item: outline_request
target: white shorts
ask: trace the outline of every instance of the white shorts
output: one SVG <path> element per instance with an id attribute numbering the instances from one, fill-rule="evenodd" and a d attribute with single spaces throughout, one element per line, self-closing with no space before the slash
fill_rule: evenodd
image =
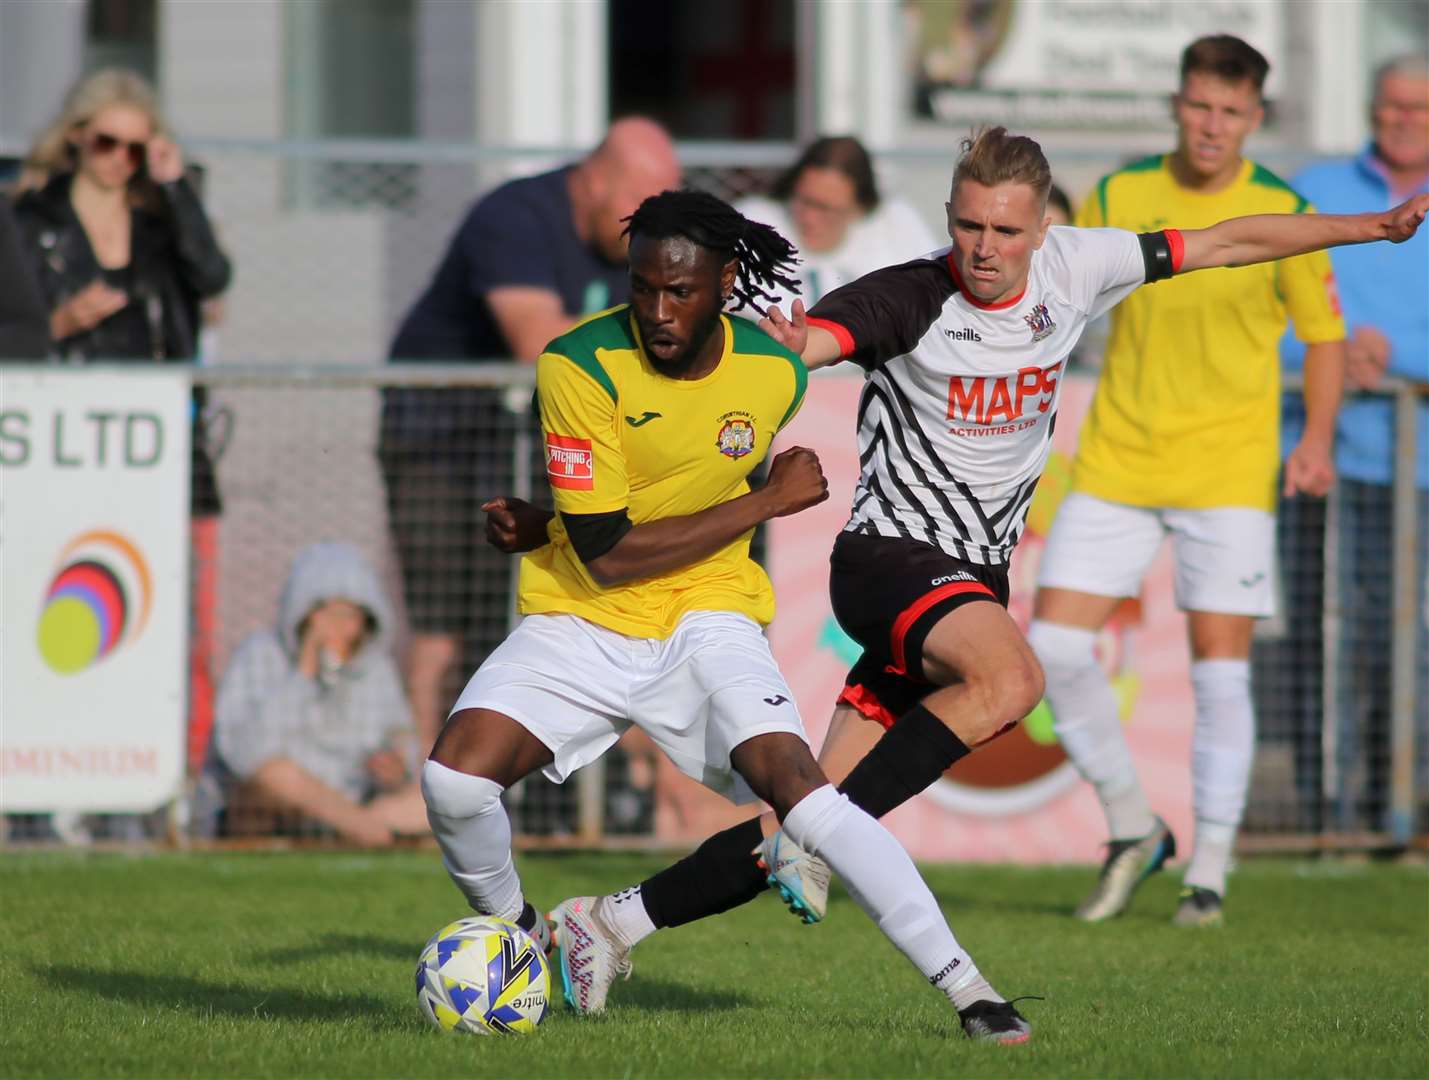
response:
<path id="1" fill-rule="evenodd" d="M 666 640 L 629 637 L 573 615 L 529 615 L 485 661 L 467 685 L 451 711 L 486 708 L 514 719 L 550 749 L 555 759 L 543 772 L 556 784 L 605 753 L 632 724 L 644 730 L 682 772 L 738 804 L 755 797 L 730 766 L 730 751 L 752 737 L 775 732 L 790 733 L 808 743 L 793 695 L 777 666 L 759 624 L 746 616 L 728 612 L 692 612 L 681 619 L 673 634 Z"/>
<path id="2" fill-rule="evenodd" d="M 1134 597 L 1163 539 L 1169 534 L 1173 543 L 1175 597 L 1179 609 L 1267 617 L 1274 613 L 1275 522 L 1273 514 L 1252 508 L 1156 509 L 1115 503 L 1075 491 L 1059 507 L 1042 556 L 1037 585 L 1113 597 Z"/>

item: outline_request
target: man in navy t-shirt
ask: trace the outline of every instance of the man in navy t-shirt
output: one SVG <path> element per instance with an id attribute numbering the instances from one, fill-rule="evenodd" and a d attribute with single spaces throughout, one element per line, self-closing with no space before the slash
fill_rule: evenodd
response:
<path id="1" fill-rule="evenodd" d="M 431 282 L 402 321 L 390 352 L 392 362 L 461 362 L 514 359 L 533 362 L 547 343 L 585 316 L 627 300 L 629 291 L 622 221 L 647 197 L 680 184 L 680 168 L 667 132 L 649 119 L 629 118 L 613 123 L 602 143 L 580 163 L 506 183 L 479 200 L 464 219 Z M 469 672 L 506 633 L 510 566 L 484 544 L 481 502 L 512 487 L 515 434 L 535 424 L 525 410 L 512 412 L 502 390 L 392 389 L 385 393 L 379 454 L 387 484 L 388 505 L 412 631 L 407 675 L 414 716 L 429 746 L 452 695 L 442 693 L 443 678 L 459 663 Z"/>

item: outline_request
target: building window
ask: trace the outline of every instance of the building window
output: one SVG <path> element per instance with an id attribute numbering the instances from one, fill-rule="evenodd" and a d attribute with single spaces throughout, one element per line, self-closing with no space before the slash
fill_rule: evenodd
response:
<path id="1" fill-rule="evenodd" d="M 139 73 L 152 83 L 156 78 L 156 0 L 90 0 L 87 10 L 83 65 L 86 72 L 111 67 L 126 68 Z"/>
<path id="2" fill-rule="evenodd" d="M 644 114 L 663 122 L 676 138 L 790 140 L 794 137 L 796 69 L 794 0 L 732 0 L 719 4 L 673 4 L 666 0 L 609 0 L 610 96 L 611 115 Z"/>
<path id="3" fill-rule="evenodd" d="M 357 138 L 412 138 L 415 134 L 414 58 L 416 0 L 306 0 L 285 5 L 285 126 L 288 137 L 300 139 Z M 289 191 L 292 202 L 310 207 L 343 208 L 362 206 L 406 207 L 415 199 L 417 168 L 404 163 L 327 160 L 294 162 L 289 174 Z"/>

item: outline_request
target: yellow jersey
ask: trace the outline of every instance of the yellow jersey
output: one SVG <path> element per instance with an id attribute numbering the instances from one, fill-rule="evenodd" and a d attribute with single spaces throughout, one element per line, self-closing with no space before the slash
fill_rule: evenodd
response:
<path id="1" fill-rule="evenodd" d="M 1273 263 L 1201 271 L 1142 287 L 1113 309 L 1105 362 L 1090 411 L 1081 430 L 1072 487 L 1110 501 L 1133 505 L 1182 508 L 1248 507 L 1274 510 L 1279 462 L 1280 377 L 1278 344 L 1290 316 L 1298 339 L 1308 344 L 1341 340 L 1345 336 L 1328 253 L 1321 251 Z M 1209 195 L 1187 190 L 1175 181 L 1166 155 L 1144 159 L 1104 178 L 1081 208 L 1076 224 L 1083 227 L 1111 226 L 1136 232 L 1207 227 L 1229 218 L 1253 214 L 1314 212 L 1309 203 L 1271 172 L 1247 159 L 1230 187 Z"/>
<path id="2" fill-rule="evenodd" d="M 522 613 L 569 613 L 631 637 L 668 638 L 683 614 L 698 610 L 738 611 L 766 625 L 774 617 L 774 593 L 766 573 L 748 555 L 752 529 L 701 562 L 609 588 L 597 584 L 572 546 L 560 514 L 597 514 L 625 510 L 633 524 L 692 514 L 748 493 L 747 477 L 768 452 L 775 434 L 793 418 L 803 401 L 808 373 L 800 358 L 741 317 L 720 315 L 724 350 L 713 372 L 697 380 L 678 380 L 660 374 L 644 351 L 628 304 L 599 313 L 552 342 L 537 361 L 537 390 L 549 478 L 557 512 L 548 531 L 550 543 L 523 558 L 519 581 L 519 608 Z"/>

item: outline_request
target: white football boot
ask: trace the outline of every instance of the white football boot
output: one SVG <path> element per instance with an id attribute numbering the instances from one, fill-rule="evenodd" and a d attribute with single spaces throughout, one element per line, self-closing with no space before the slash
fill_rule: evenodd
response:
<path id="1" fill-rule="evenodd" d="M 767 872 L 769 884 L 776 889 L 790 911 L 808 925 L 822 920 L 826 914 L 831 871 L 827 863 L 820 858 L 805 851 L 780 830 L 765 839 L 757 849 L 759 866 Z"/>
<path id="2" fill-rule="evenodd" d="M 603 1011 L 610 987 L 618 975 L 629 979 L 632 968 L 629 949 L 625 948 L 600 915 L 598 897 L 586 896 L 564 900 L 550 913 L 565 1000 L 572 1009 L 583 1015 Z"/>

